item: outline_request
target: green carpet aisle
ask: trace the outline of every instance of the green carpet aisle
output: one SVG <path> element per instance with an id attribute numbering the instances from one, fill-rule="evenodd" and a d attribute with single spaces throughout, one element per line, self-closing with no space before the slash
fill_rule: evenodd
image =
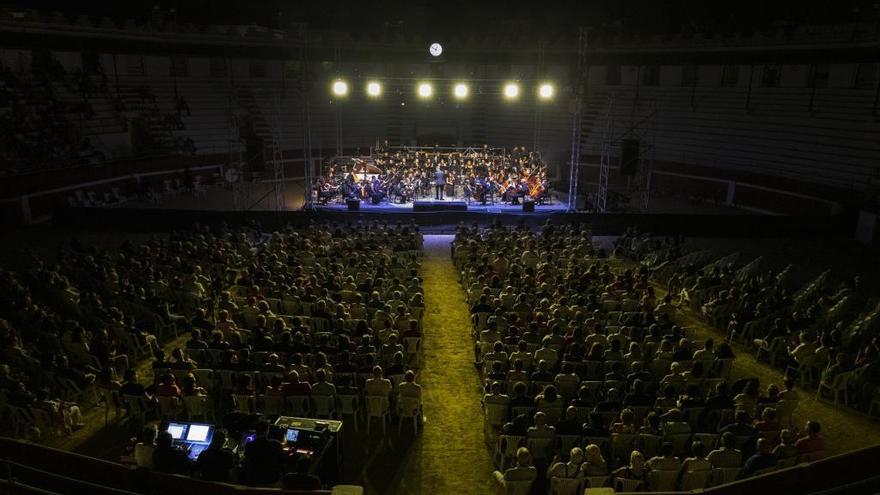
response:
<path id="1" fill-rule="evenodd" d="M 394 493 L 422 494 L 477 494 L 492 493 L 491 474 L 492 470 L 491 457 L 483 439 L 478 377 L 474 370 L 469 313 L 450 254 L 451 235 L 425 235 L 425 255 L 422 266 L 426 304 L 424 320 L 424 336 L 425 362 L 420 378 L 423 387 L 423 398 L 427 421 L 424 430 L 406 453 L 385 452 L 389 455 L 410 456 L 401 460 L 400 476 L 391 486 Z"/>

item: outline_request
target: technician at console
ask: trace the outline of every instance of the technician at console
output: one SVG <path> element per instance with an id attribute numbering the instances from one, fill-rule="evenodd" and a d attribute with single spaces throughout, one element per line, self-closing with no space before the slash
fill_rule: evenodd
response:
<path id="1" fill-rule="evenodd" d="M 202 479 L 220 482 L 228 482 L 230 477 L 230 472 L 235 465 L 235 458 L 233 453 L 229 449 L 223 448 L 227 436 L 225 430 L 216 430 L 213 435 L 211 442 L 207 449 L 200 454 L 196 462 L 196 468 Z"/>
<path id="2" fill-rule="evenodd" d="M 272 485 L 278 482 L 281 477 L 284 459 L 282 445 L 279 441 L 268 438 L 269 424 L 262 420 L 256 425 L 255 432 L 256 438 L 245 446 L 245 450 L 243 466 L 245 481 L 252 485 Z"/>
<path id="3" fill-rule="evenodd" d="M 163 431 L 158 434 L 156 445 L 153 454 L 153 461 L 154 469 L 161 472 L 176 474 L 189 475 L 191 470 L 191 463 L 186 452 L 173 444 L 172 434 L 167 431 Z"/>

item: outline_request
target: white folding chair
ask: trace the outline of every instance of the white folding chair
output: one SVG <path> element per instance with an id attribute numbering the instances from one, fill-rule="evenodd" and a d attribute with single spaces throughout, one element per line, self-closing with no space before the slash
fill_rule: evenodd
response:
<path id="1" fill-rule="evenodd" d="M 581 487 L 585 481 L 581 478 L 574 478 L 554 477 L 550 479 L 550 495 L 577 495 L 581 493 Z"/>
<path id="2" fill-rule="evenodd" d="M 387 396 L 372 396 L 368 395 L 365 398 L 367 417 L 367 434 L 369 434 L 373 417 L 381 419 L 382 423 L 383 434 L 385 434 L 387 429 L 387 420 L 389 416 L 390 408 L 389 400 Z"/>
<path id="3" fill-rule="evenodd" d="M 413 424 L 413 431 L 414 435 L 418 435 L 418 428 L 421 412 L 421 400 L 416 397 L 399 396 L 398 401 L 398 415 L 399 423 L 398 434 L 402 430 L 402 426 L 405 419 L 410 419 Z"/>
<path id="4" fill-rule="evenodd" d="M 359 416 L 360 412 L 359 403 L 359 396 L 355 395 L 338 395 L 337 398 L 339 407 L 338 412 L 340 418 L 344 418 L 346 416 L 351 416 L 355 431 L 358 431 Z"/>
<path id="5" fill-rule="evenodd" d="M 316 418 L 324 418 L 331 419 L 335 416 L 336 408 L 336 401 L 335 396 L 329 395 L 313 395 L 312 399 L 314 407 L 313 414 Z"/>
<path id="6" fill-rule="evenodd" d="M 682 491 L 688 491 L 706 488 L 711 477 L 712 471 L 711 469 L 702 469 L 704 470 L 688 471 L 683 474 L 682 477 L 680 489 Z"/>

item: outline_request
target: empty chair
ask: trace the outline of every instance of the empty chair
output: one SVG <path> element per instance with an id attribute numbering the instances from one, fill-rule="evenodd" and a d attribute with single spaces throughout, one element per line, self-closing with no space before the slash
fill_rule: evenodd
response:
<path id="1" fill-rule="evenodd" d="M 318 418 L 327 418 L 329 419 L 334 417 L 336 413 L 336 400 L 335 396 L 329 395 L 313 395 L 312 397 L 313 407 L 313 415 Z"/>
<path id="2" fill-rule="evenodd" d="M 347 416 L 351 416 L 355 431 L 358 431 L 358 427 L 360 411 L 359 404 L 359 397 L 356 395 L 345 395 L 341 394 L 337 396 L 338 404 L 338 415 L 343 419 Z"/>
<path id="3" fill-rule="evenodd" d="M 369 434 L 372 421 L 375 418 L 379 418 L 382 422 L 382 429 L 384 435 L 387 429 L 387 421 L 389 417 L 390 407 L 388 396 L 371 396 L 369 395 L 365 397 L 367 420 L 367 433 Z"/>
<path id="4" fill-rule="evenodd" d="M 398 398 L 398 406 L 399 432 L 401 431 L 404 420 L 409 419 L 412 421 L 414 434 L 418 434 L 418 425 L 420 421 L 421 411 L 421 400 L 415 397 L 402 396 Z"/>

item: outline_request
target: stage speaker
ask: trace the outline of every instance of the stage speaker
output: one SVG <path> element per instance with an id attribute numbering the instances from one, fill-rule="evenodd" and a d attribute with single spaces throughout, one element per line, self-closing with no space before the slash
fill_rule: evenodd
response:
<path id="1" fill-rule="evenodd" d="M 263 139 L 258 136 L 253 136 L 246 140 L 246 159 L 251 172 L 263 172 L 265 168 L 264 152 Z"/>
<path id="2" fill-rule="evenodd" d="M 639 140 L 633 139 L 624 139 L 621 143 L 620 175 L 629 176 L 635 175 L 638 171 L 640 150 L 640 144 Z"/>
<path id="3" fill-rule="evenodd" d="M 358 199 L 347 199 L 346 202 L 348 211 L 359 211 L 360 209 L 360 200 Z"/>
<path id="4" fill-rule="evenodd" d="M 535 202 L 533 201 L 524 201 L 522 204 L 522 211 L 525 212 L 534 212 L 535 210 Z"/>

